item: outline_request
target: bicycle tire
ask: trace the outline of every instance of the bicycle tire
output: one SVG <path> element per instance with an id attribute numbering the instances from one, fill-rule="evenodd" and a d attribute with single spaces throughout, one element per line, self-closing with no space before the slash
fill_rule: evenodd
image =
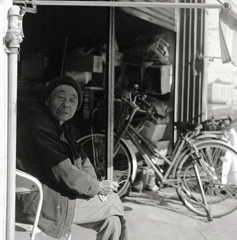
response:
<path id="1" fill-rule="evenodd" d="M 216 218 L 226 215 L 234 211 L 237 207 L 237 153 L 234 148 L 224 142 L 216 140 L 206 140 L 196 143 L 196 147 L 208 166 L 208 170 L 200 164 L 198 164 L 199 173 L 206 198 L 208 207 L 211 217 Z M 203 202 L 201 197 L 200 190 L 194 170 L 193 163 L 194 161 L 192 152 L 188 151 L 183 157 L 177 167 L 176 176 L 179 186 L 177 189 L 178 194 L 183 203 L 188 209 L 201 216 L 207 216 L 207 212 L 203 206 Z M 197 160 L 198 163 L 201 162 Z"/>
<path id="2" fill-rule="evenodd" d="M 97 176 L 98 180 L 104 180 L 106 177 L 106 170 L 107 172 L 106 165 L 106 138 L 105 134 L 93 134 L 82 137 L 76 141 L 80 143 L 83 149 L 87 155 L 95 169 Z M 125 197 L 129 192 L 131 183 L 132 169 L 132 158 L 131 153 L 127 146 L 121 140 L 118 144 L 118 148 L 113 159 L 113 180 L 119 183 L 118 193 L 119 197 Z"/>

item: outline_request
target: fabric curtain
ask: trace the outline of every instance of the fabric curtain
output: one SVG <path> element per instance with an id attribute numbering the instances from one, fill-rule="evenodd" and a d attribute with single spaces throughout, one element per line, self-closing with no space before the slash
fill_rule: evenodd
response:
<path id="1" fill-rule="evenodd" d="M 219 16 L 219 31 L 220 41 L 221 55 L 222 61 L 223 63 L 227 63 L 231 62 L 233 65 L 237 66 L 237 15 L 234 9 L 229 5 L 227 9 L 224 5 L 223 8 L 221 8 Z"/>

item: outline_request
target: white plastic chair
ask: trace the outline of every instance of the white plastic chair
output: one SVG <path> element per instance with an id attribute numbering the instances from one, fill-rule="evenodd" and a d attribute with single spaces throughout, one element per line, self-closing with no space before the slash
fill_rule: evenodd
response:
<path id="1" fill-rule="evenodd" d="M 32 192 L 37 191 L 39 192 L 39 201 L 36 214 L 35 219 L 32 230 L 30 239 L 33 240 L 35 239 L 35 236 L 38 231 L 38 225 L 40 214 L 42 208 L 43 198 L 43 194 L 42 185 L 39 180 L 29 174 L 26 173 L 19 170 L 16 170 L 16 193 L 24 194 L 28 194 Z"/>

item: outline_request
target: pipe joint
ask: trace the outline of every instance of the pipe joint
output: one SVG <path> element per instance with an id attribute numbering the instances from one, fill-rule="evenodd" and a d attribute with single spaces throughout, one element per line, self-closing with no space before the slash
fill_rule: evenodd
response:
<path id="1" fill-rule="evenodd" d="M 20 48 L 20 44 L 23 40 L 22 31 L 21 29 L 22 25 L 22 17 L 20 13 L 21 10 L 19 6 L 15 6 L 14 4 L 9 10 L 9 27 L 7 32 L 5 36 L 5 42 L 7 43 L 7 47 L 10 48 Z"/>
<path id="2" fill-rule="evenodd" d="M 22 36 L 20 34 L 20 30 L 16 29 L 9 29 L 7 32 L 6 37 L 5 35 L 5 40 L 8 44 L 8 47 L 19 48 L 20 46 L 20 44 L 23 40 Z"/>

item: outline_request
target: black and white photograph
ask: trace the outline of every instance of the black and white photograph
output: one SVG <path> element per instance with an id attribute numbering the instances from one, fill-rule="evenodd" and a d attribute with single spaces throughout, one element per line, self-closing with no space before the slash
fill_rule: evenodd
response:
<path id="1" fill-rule="evenodd" d="M 237 218 L 237 0 L 115 0 L 106 1 L 78 0 L 0 0 L 0 36 L 1 40 L 0 60 L 1 64 L 0 73 L 1 80 L 0 97 L 0 152 L 1 156 L 0 173 L 0 239 L 5 240 L 204 240 L 233 240 L 237 238 L 237 229 L 235 225 Z"/>

